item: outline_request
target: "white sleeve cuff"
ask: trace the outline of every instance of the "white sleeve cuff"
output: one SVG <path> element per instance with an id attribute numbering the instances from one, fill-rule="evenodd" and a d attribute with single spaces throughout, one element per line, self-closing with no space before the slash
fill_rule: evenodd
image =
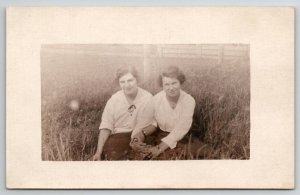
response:
<path id="1" fill-rule="evenodd" d="M 99 129 L 107 129 L 113 131 L 113 127 L 110 123 L 103 121 L 102 121 L 99 127 Z"/>
<path id="2" fill-rule="evenodd" d="M 153 122 L 150 124 L 156 127 L 158 126 L 156 121 L 154 119 Z"/>
<path id="3" fill-rule="evenodd" d="M 161 139 L 161 141 L 168 145 L 170 149 L 174 149 L 176 147 L 177 143 L 178 142 L 173 140 L 168 136 L 164 137 L 166 138 Z"/>

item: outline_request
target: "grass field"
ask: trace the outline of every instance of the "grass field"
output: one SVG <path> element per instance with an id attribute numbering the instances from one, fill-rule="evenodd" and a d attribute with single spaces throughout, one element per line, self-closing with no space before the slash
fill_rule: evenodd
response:
<path id="1" fill-rule="evenodd" d="M 41 60 L 42 92 L 42 160 L 88 160 L 95 152 L 99 133 L 98 129 L 105 104 L 112 94 L 118 90 L 118 86 L 114 82 L 114 73 L 119 66 L 129 64 L 138 65 L 143 64 L 143 58 L 135 57 L 115 57 L 92 55 L 77 53 L 42 52 Z M 250 159 L 250 67 L 248 59 L 239 59 L 225 60 L 221 64 L 212 59 L 162 58 L 153 60 L 153 69 L 148 80 L 140 82 L 140 86 L 154 94 L 161 90 L 156 83 L 157 74 L 164 65 L 177 65 L 182 69 L 187 78 L 186 83 L 182 86 L 184 90 L 192 95 L 196 101 L 196 106 L 193 126 L 191 131 L 194 136 L 212 148 L 211 153 L 206 155 L 204 159 Z M 188 146 L 181 149 L 178 156 L 171 157 L 173 159 L 190 159 Z M 141 65 L 139 71 L 144 72 Z"/>

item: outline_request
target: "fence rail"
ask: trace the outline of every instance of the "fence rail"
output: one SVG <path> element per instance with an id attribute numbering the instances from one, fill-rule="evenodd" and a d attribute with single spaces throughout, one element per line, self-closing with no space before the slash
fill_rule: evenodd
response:
<path id="1" fill-rule="evenodd" d="M 41 50 L 47 50 L 47 52 L 58 52 L 66 54 L 75 52 L 78 54 L 82 53 L 95 55 L 102 56 L 113 56 L 136 57 L 140 57 L 145 59 L 156 58 L 191 58 L 189 59 L 198 58 L 205 58 L 214 59 L 221 63 L 225 60 L 232 59 L 239 59 L 243 58 L 245 59 L 249 58 L 249 45 L 243 44 L 179 44 L 155 45 L 132 45 L 94 44 L 80 44 L 70 45 L 54 44 L 52 45 L 43 45 Z"/>
<path id="2" fill-rule="evenodd" d="M 103 56 L 116 56 L 139 57 L 145 57 L 150 58 L 154 57 L 171 58 L 209 58 L 216 59 L 221 63 L 224 59 L 239 58 L 249 58 L 249 45 L 243 44 L 198 44 L 200 45 L 193 44 L 189 44 L 185 45 L 181 44 L 155 45 L 104 45 L 90 45 L 86 44 L 72 45 L 65 45 L 55 44 L 53 45 L 43 45 L 42 49 L 46 49 L 48 52 L 81 53 L 86 53 L 98 55 Z"/>
<path id="3" fill-rule="evenodd" d="M 167 45 L 160 44 L 156 45 L 128 44 L 121 45 L 113 44 L 46 44 L 42 45 L 41 52 L 45 52 L 51 56 L 56 55 L 69 57 L 74 55 L 81 56 L 88 61 L 90 57 L 101 59 L 107 57 L 111 59 L 122 57 L 129 57 L 139 58 L 142 62 L 142 70 L 144 74 L 144 77 L 147 81 L 151 76 L 153 71 L 157 71 L 161 67 L 159 63 L 162 63 L 152 59 L 158 58 L 177 61 L 177 59 L 183 60 L 190 60 L 194 61 L 198 59 L 212 59 L 221 64 L 227 60 L 245 59 L 249 59 L 249 45 L 243 44 L 165 44 Z"/>
<path id="4" fill-rule="evenodd" d="M 187 48 L 172 46 L 161 46 L 161 57 L 179 57 L 204 58 L 211 58 L 218 59 L 220 62 L 229 57 L 232 58 L 232 57 L 239 58 L 245 58 L 249 57 L 249 45 L 194 45 Z"/>

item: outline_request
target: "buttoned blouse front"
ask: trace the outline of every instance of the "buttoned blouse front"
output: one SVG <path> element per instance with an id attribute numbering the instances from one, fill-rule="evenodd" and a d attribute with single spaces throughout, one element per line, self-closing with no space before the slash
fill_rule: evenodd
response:
<path id="1" fill-rule="evenodd" d="M 185 92 L 181 90 L 179 98 L 175 108 L 173 109 L 168 101 L 166 97 L 166 92 L 162 91 L 155 95 L 154 99 L 155 109 L 155 119 L 159 127 L 162 131 L 171 132 L 166 137 L 161 140 L 165 143 L 172 149 L 176 147 L 178 141 L 179 141 L 186 135 L 190 128 L 192 123 L 194 110 L 195 106 L 195 101 L 193 97 Z"/>
<path id="2" fill-rule="evenodd" d="M 154 119 L 154 112 L 153 97 L 150 93 L 143 89 L 138 88 L 138 92 L 136 97 L 132 105 L 129 104 L 127 100 L 123 91 L 121 90 L 115 93 L 108 101 L 103 112 L 102 117 L 101 123 L 99 129 L 108 129 L 112 131 L 112 134 L 121 133 L 132 132 L 132 136 L 139 132 L 145 127 L 153 123 Z"/>

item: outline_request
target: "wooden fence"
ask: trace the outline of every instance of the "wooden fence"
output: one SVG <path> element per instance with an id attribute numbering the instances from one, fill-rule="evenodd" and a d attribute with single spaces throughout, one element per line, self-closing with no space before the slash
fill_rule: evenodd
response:
<path id="1" fill-rule="evenodd" d="M 151 45 L 133 44 L 65 44 L 54 44 L 52 45 L 42 45 L 42 52 L 52 52 L 60 54 L 68 54 L 85 55 L 85 54 L 97 56 L 100 58 L 103 56 L 110 57 L 114 58 L 119 56 L 126 57 L 135 57 L 142 58 L 143 62 L 143 71 L 146 78 L 150 75 L 153 69 L 157 69 L 156 65 L 151 61 L 157 58 L 166 59 L 171 58 L 194 59 L 215 59 L 217 63 L 222 64 L 224 60 L 241 59 L 249 59 L 249 45 L 243 44 L 164 44 Z"/>
<path id="2" fill-rule="evenodd" d="M 224 60 L 238 58 L 249 58 L 249 45 L 243 44 L 177 44 L 155 45 L 140 45 L 142 44 L 134 45 L 127 45 L 111 44 L 107 45 L 103 44 L 92 45 L 83 44 L 69 45 L 62 45 L 56 44 L 54 45 L 44 45 L 41 49 L 47 49 L 47 51 L 60 52 L 67 52 L 86 53 L 99 55 L 112 56 L 144 57 L 153 58 L 151 57 L 174 58 L 206 58 L 217 59 L 220 63 Z"/>
<path id="3" fill-rule="evenodd" d="M 226 45 L 216 44 L 204 44 L 200 45 L 185 45 L 187 46 L 165 45 L 157 48 L 161 51 L 160 52 L 161 57 L 167 57 L 188 58 L 210 58 L 215 59 L 221 62 L 224 60 L 238 58 L 248 58 L 249 56 L 249 45 L 235 45 L 231 44 Z"/>

